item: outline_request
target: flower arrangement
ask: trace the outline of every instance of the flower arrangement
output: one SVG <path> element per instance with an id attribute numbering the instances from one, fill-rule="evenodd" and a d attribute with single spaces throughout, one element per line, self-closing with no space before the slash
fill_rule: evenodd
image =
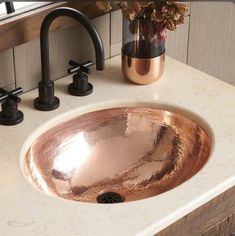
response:
<path id="1" fill-rule="evenodd" d="M 187 5 L 178 2 L 166 1 L 165 2 L 159 1 L 116 1 L 112 2 L 96 2 L 97 7 L 102 10 L 106 12 L 110 11 L 114 5 L 118 5 L 122 11 L 125 18 L 129 20 L 130 24 L 129 28 L 131 33 L 135 33 L 134 19 L 139 19 L 146 20 L 153 24 L 153 34 L 149 38 L 149 32 L 145 32 L 146 27 L 142 26 L 139 33 L 143 39 L 154 42 L 158 42 L 160 40 L 164 40 L 166 37 L 166 30 L 175 31 L 178 25 L 184 23 L 185 12 L 186 13 L 188 9 Z"/>
<path id="2" fill-rule="evenodd" d="M 97 7 L 103 11 L 108 12 L 116 5 L 121 9 L 124 17 L 123 23 L 122 46 L 122 71 L 125 78 L 130 81 L 136 84 L 149 84 L 155 82 L 162 76 L 164 69 L 165 47 L 165 41 L 167 34 L 166 35 L 167 30 L 174 31 L 177 29 L 177 25 L 184 23 L 185 14 L 188 9 L 187 5 L 178 2 L 154 0 L 156 1 L 110 1 L 96 2 Z"/>

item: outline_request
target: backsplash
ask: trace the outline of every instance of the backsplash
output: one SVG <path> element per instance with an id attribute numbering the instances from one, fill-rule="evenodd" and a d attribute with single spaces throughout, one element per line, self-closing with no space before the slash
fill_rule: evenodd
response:
<path id="1" fill-rule="evenodd" d="M 8 89 L 16 87 L 22 87 L 25 92 L 36 88 L 41 77 L 40 47 L 39 38 L 38 40 L 29 42 L 18 46 L 12 49 L 7 50 L 0 53 L 0 86 Z M 85 29 L 81 25 L 77 25 L 68 28 L 56 31 L 50 33 L 49 46 L 50 46 L 51 78 L 54 80 L 67 75 L 68 61 L 72 59 L 78 62 L 83 62 L 87 60 L 92 60 L 94 63 L 95 57 L 95 52 L 93 44 Z M 99 32 L 102 38 L 105 52 L 105 59 L 110 58 L 110 14 L 106 14 L 91 20 Z"/>
<path id="2" fill-rule="evenodd" d="M 11 89 L 15 87 L 15 79 L 14 66 L 13 53 L 13 49 L 9 49 L 0 53 L 0 87 L 4 87 L 7 89 Z"/>
<path id="3" fill-rule="evenodd" d="M 233 77 L 235 76 L 235 69 L 234 65 L 235 57 L 235 48 L 230 50 L 226 45 L 222 45 L 225 49 L 225 54 L 217 58 L 214 54 L 210 46 L 208 52 L 202 43 L 209 39 L 202 37 L 203 29 L 209 26 L 204 26 L 201 21 L 200 28 L 194 14 L 200 14 L 201 18 L 205 17 L 199 7 L 209 8 L 208 3 L 190 3 L 190 16 L 186 18 L 185 23 L 178 28 L 176 32 L 168 32 L 166 44 L 166 54 L 184 63 L 188 64 L 205 72 L 220 78 L 225 81 L 235 85 L 235 81 Z M 8 89 L 21 86 L 25 92 L 37 87 L 37 84 L 41 77 L 40 49 L 39 40 L 23 44 L 12 49 L 9 49 L 0 53 L 0 87 L 4 87 Z M 94 47 L 86 31 L 79 25 L 50 33 L 50 48 L 51 76 L 53 80 L 67 75 L 68 61 L 72 59 L 79 62 L 83 62 L 89 59 L 94 60 Z M 114 56 L 120 54 L 122 38 L 122 15 L 120 10 L 91 19 L 102 37 L 104 46 L 106 59 Z M 223 8 L 228 10 L 232 14 L 226 18 L 233 18 L 233 21 L 226 19 L 231 25 L 235 20 L 235 5 L 231 3 L 214 3 L 211 11 Z M 230 32 L 231 39 L 235 41 L 235 32 Z M 202 53 L 210 53 L 211 60 L 208 60 L 208 55 L 202 55 Z M 196 37 L 195 33 L 201 35 L 200 41 Z M 218 40 L 214 40 L 213 45 L 218 46 Z M 228 65 L 223 62 L 229 58 Z M 224 35 L 215 35 L 220 38 Z M 231 43 L 231 47 L 235 47 L 234 44 Z M 201 54 L 195 52 L 195 50 L 201 52 Z M 226 58 L 222 59 L 225 55 Z M 221 61 L 223 66 L 221 67 Z"/>

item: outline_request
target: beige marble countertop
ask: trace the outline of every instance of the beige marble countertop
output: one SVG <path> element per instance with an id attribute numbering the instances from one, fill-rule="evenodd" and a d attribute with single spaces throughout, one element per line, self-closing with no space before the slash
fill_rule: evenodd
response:
<path id="1" fill-rule="evenodd" d="M 71 75 L 56 81 L 56 94 L 61 100 L 61 107 L 53 112 L 40 112 L 33 109 L 33 100 L 37 95 L 37 89 L 21 96 L 22 100 L 20 107 L 25 116 L 24 122 L 17 126 L 10 127 L 0 126 L 0 235 L 5 236 L 19 235 L 30 236 L 36 236 L 41 235 L 45 236 L 58 235 L 62 236 L 87 235 L 151 235 L 158 232 L 183 216 L 231 187 L 235 185 L 235 108 L 235 87 L 227 84 L 184 64 L 167 57 L 165 72 L 163 78 L 154 84 L 143 86 L 134 85 L 125 81 L 122 77 L 120 67 L 120 56 L 107 60 L 105 72 L 93 72 L 90 79 L 94 86 L 94 93 L 86 97 L 74 97 L 67 94 L 67 86 L 72 80 Z M 52 124 L 63 118 L 108 107 L 129 106 L 149 103 L 160 107 L 166 105 L 175 109 L 181 108 L 189 113 L 193 112 L 202 118 L 209 125 L 214 141 L 214 146 L 210 159 L 202 169 L 189 180 L 177 187 L 160 195 L 143 200 L 120 204 L 107 205 L 82 203 L 53 197 L 47 195 L 33 187 L 25 177 L 22 170 L 22 161 L 20 155 L 23 146 L 29 135 L 41 132 L 39 126 L 45 123 Z M 62 118 L 54 118 L 60 115 Z"/>

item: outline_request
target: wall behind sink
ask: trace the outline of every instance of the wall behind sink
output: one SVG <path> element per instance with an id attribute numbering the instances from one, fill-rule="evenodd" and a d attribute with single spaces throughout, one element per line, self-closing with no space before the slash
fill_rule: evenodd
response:
<path id="1" fill-rule="evenodd" d="M 190 16 L 186 18 L 184 25 L 180 25 L 176 32 L 168 32 L 168 36 L 166 46 L 166 54 L 172 57 L 234 85 L 235 85 L 235 22 L 235 4 L 227 2 L 201 3 L 188 3 L 190 7 Z M 22 86 L 25 92 L 34 88 L 41 77 L 39 40 L 35 40 L 7 50 L 0 53 L 0 87 L 13 88 L 16 86 Z M 91 58 L 94 62 L 94 51 L 92 43 L 85 30 L 81 26 L 77 25 L 72 27 L 50 33 L 50 48 L 51 74 L 53 79 L 57 79 L 66 75 L 68 66 L 68 60 L 72 59 L 81 62 Z M 122 16 L 119 10 L 93 19 L 92 20 L 101 35 L 104 45 L 106 59 L 114 56 L 120 54 L 122 35 Z"/>

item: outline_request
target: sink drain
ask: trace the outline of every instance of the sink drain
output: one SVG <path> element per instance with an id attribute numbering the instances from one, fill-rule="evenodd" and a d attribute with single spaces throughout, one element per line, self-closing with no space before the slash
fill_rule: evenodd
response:
<path id="1" fill-rule="evenodd" d="M 115 203 L 119 203 L 124 202 L 124 197 L 121 195 L 115 192 L 104 192 L 100 193 L 97 197 L 97 202 L 100 203 L 110 204 Z"/>

